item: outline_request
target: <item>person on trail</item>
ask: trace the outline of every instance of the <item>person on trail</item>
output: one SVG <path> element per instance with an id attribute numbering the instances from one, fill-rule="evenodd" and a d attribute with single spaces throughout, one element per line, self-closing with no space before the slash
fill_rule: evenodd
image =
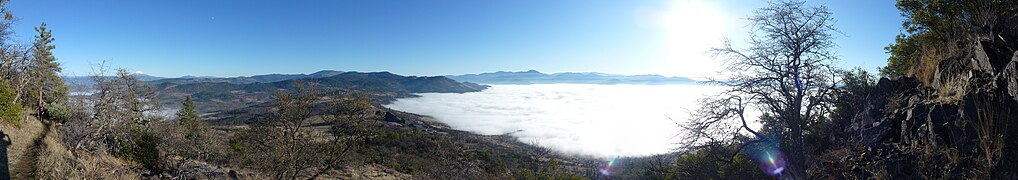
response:
<path id="1" fill-rule="evenodd" d="M 11 143 L 11 141 L 8 135 L 7 135 L 2 131 L 0 131 L 0 144 L 0 179 L 10 179 L 9 164 L 8 158 L 7 149 Z"/>

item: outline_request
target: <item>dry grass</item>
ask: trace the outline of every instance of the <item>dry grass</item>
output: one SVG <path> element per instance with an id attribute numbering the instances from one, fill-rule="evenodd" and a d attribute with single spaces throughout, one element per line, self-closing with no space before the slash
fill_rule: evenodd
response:
<path id="1" fill-rule="evenodd" d="M 58 137 L 62 137 L 55 131 L 51 131 L 43 140 L 43 147 L 36 165 L 38 174 L 36 178 L 41 179 L 138 179 L 141 177 L 138 171 L 141 167 L 134 163 L 130 163 L 104 153 L 82 153 L 76 159 Z"/>
<path id="2" fill-rule="evenodd" d="M 330 178 L 347 179 L 384 179 L 388 180 L 405 179 L 412 179 L 412 176 L 408 174 L 400 172 L 391 168 L 387 167 L 377 164 L 368 164 L 364 165 L 352 166 L 344 168 L 342 172 L 336 173 L 337 175 Z"/>
<path id="3" fill-rule="evenodd" d="M 140 165 L 129 163 L 105 153 L 82 153 L 76 159 L 62 142 L 58 131 L 44 131 L 47 127 L 40 121 L 32 116 L 28 116 L 26 111 L 25 118 L 20 128 L 7 124 L 0 125 L 0 130 L 7 135 L 11 143 L 7 150 L 12 179 L 140 179 Z M 48 133 L 42 136 L 44 132 Z"/>
<path id="4" fill-rule="evenodd" d="M 939 57 L 941 56 L 938 50 L 931 50 L 921 56 L 919 61 L 915 62 L 916 63 L 909 72 L 915 77 L 922 82 L 927 85 L 932 84 L 936 75 L 939 63 L 944 59 Z"/>
<path id="5" fill-rule="evenodd" d="M 45 127 L 42 123 L 30 115 L 31 111 L 23 111 L 22 117 L 25 117 L 19 127 L 5 123 L 0 124 L 0 129 L 7 137 L 10 141 L 11 144 L 7 147 L 8 166 L 10 170 L 12 178 L 18 179 L 23 176 L 29 171 L 31 166 L 24 163 L 27 159 L 23 158 L 30 152 L 31 147 L 42 131 Z"/>
<path id="6" fill-rule="evenodd" d="M 43 141 L 44 146 L 37 162 L 38 174 L 37 178 L 42 179 L 81 178 L 83 177 L 76 170 L 73 163 L 73 159 L 70 153 L 60 142 L 56 137 L 54 131 L 51 131 Z"/>

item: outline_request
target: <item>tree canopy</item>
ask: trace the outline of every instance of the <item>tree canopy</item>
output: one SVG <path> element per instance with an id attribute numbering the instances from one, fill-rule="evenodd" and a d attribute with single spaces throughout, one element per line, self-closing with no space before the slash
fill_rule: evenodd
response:
<path id="1" fill-rule="evenodd" d="M 807 127 L 825 120 L 837 78 L 835 68 L 832 64 L 837 58 L 831 50 L 835 45 L 833 41 L 835 30 L 832 14 L 825 6 L 808 6 L 805 2 L 793 1 L 777 1 L 755 11 L 750 18 L 751 35 L 748 41 L 751 46 L 744 49 L 734 47 L 729 41 L 725 41 L 723 46 L 711 50 L 713 56 L 725 59 L 725 77 L 712 80 L 713 84 L 729 87 L 720 94 L 703 100 L 702 107 L 686 126 L 691 131 L 692 141 L 702 143 L 721 141 L 736 143 L 743 133 L 749 133 L 756 140 L 746 141 L 736 152 L 741 151 L 744 147 L 754 145 L 778 145 L 778 152 L 786 152 L 788 158 L 767 173 L 793 178 L 805 178 L 809 157 L 803 137 L 811 133 Z M 749 127 L 753 117 L 747 117 L 747 109 L 757 109 L 763 113 L 762 122 L 767 131 Z"/>

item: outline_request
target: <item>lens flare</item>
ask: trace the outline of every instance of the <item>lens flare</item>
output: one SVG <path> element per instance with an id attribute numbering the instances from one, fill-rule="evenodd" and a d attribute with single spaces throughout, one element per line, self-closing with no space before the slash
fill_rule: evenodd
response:
<path id="1" fill-rule="evenodd" d="M 611 174 L 611 170 L 617 158 L 613 158 L 609 159 L 605 166 L 599 169 L 599 171 L 602 175 L 607 176 Z"/>
<path id="2" fill-rule="evenodd" d="M 774 141 L 774 139 L 781 139 L 776 137 L 759 137 L 762 139 L 755 141 L 750 145 L 745 147 L 745 152 L 747 156 L 753 159 L 759 164 L 762 171 L 767 174 L 773 176 L 780 176 L 787 168 L 787 160 L 785 155 L 780 151 L 780 142 Z"/>
<path id="3" fill-rule="evenodd" d="M 782 174 L 780 173 L 784 171 L 785 171 L 785 161 L 784 157 L 777 157 L 781 155 L 781 153 L 776 151 L 773 153 L 778 155 L 774 155 L 770 152 L 767 153 L 768 164 L 765 167 L 768 173 L 774 176 Z"/>
<path id="4" fill-rule="evenodd" d="M 763 156 L 758 160 L 762 161 L 761 166 L 762 166 L 762 170 L 770 175 L 775 176 L 779 175 L 785 170 L 786 162 L 785 158 L 781 152 L 776 150 L 765 150 Z"/>

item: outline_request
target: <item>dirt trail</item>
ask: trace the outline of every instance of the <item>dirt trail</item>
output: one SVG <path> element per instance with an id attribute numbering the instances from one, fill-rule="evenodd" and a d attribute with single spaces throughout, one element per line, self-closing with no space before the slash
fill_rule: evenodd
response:
<path id="1" fill-rule="evenodd" d="M 13 175 L 12 179 L 37 179 L 38 163 L 41 153 L 46 148 L 46 144 L 43 141 L 49 133 L 50 129 L 51 129 L 49 123 L 42 122 L 43 125 L 37 136 L 32 140 L 31 145 L 26 148 L 26 152 L 21 157 L 17 164 L 13 164 L 10 168 Z M 28 120 L 34 120 L 33 118 Z"/>

